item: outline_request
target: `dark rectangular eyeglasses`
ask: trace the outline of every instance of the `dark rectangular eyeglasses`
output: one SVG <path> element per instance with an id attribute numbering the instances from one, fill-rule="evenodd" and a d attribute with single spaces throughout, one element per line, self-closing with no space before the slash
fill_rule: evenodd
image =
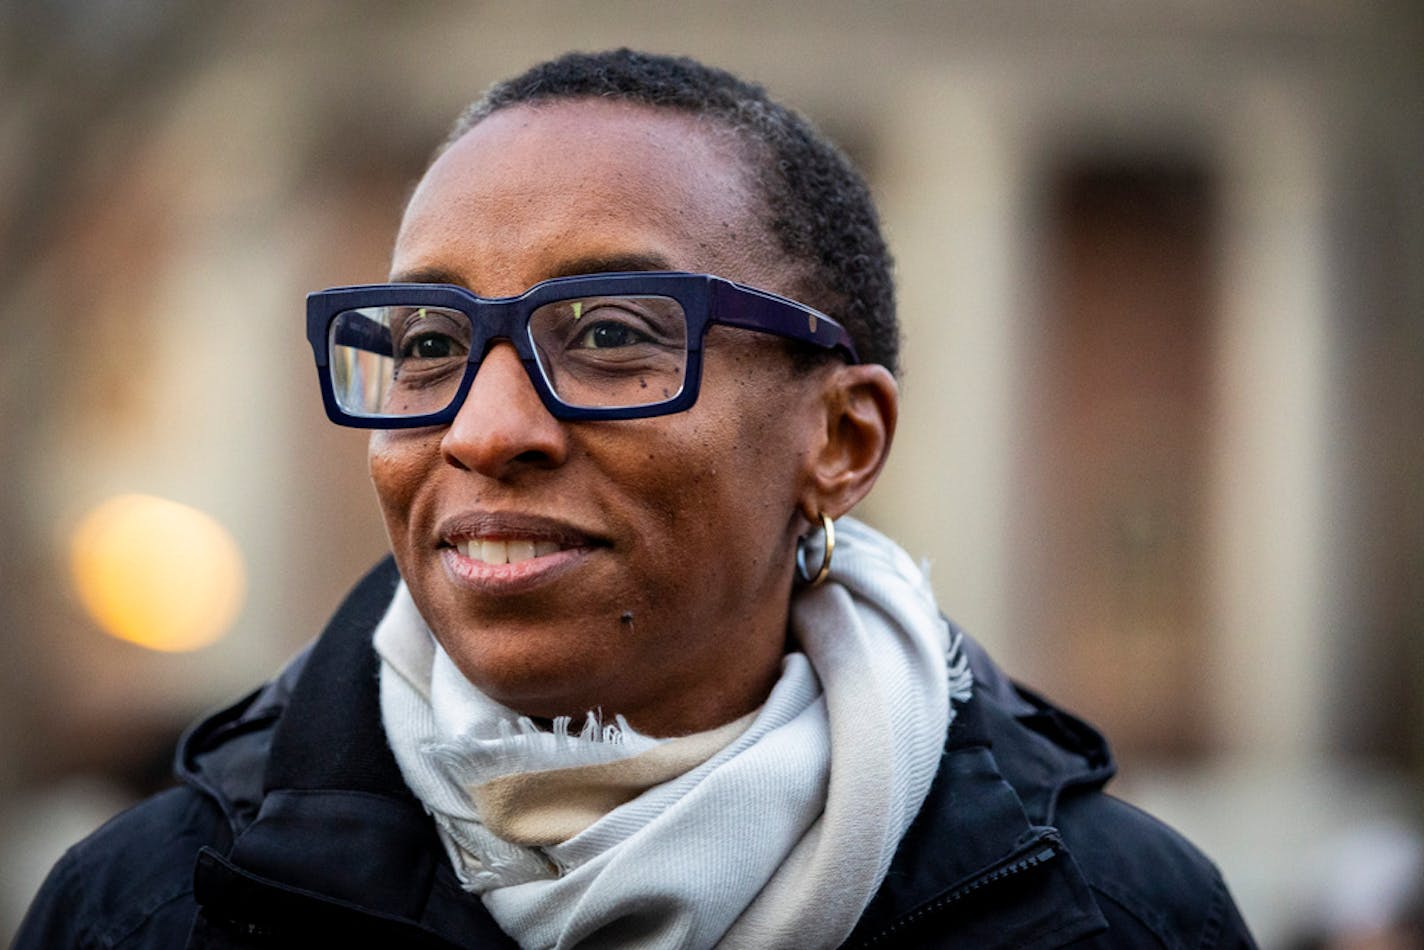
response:
<path id="1" fill-rule="evenodd" d="M 629 419 L 681 412 L 698 398 L 704 337 L 709 326 L 717 324 L 776 335 L 842 354 L 852 364 L 859 361 L 847 331 L 834 320 L 801 303 L 711 275 L 670 272 L 646 272 L 564 277 L 541 282 L 517 297 L 486 299 L 455 285 L 402 283 L 333 288 L 307 295 L 307 333 L 314 352 L 328 417 L 338 424 L 371 429 L 444 425 L 453 420 L 492 341 L 508 340 L 515 348 L 536 391 L 552 415 L 564 420 Z"/>

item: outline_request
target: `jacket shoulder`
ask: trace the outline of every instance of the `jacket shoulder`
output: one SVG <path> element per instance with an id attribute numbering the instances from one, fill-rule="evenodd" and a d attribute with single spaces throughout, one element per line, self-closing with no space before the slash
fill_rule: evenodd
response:
<path id="1" fill-rule="evenodd" d="M 17 950 L 56 947 L 170 947 L 185 945 L 195 912 L 192 894 L 193 860 L 200 848 L 226 836 L 226 825 L 220 810 L 206 797 L 189 788 L 175 788 L 159 794 L 122 813 L 70 849 L 50 873 L 22 923 L 14 945 Z"/>
<path id="2" fill-rule="evenodd" d="M 998 768 L 1019 799 L 1031 825 L 1056 827 L 1109 927 L 1084 946 L 1198 948 L 1255 946 L 1217 867 L 1188 840 L 1165 823 L 1102 790 L 1117 771 L 1106 739 L 1092 726 L 1005 675 L 976 645 L 971 645 L 979 719 Z"/>
<path id="3" fill-rule="evenodd" d="M 311 656 L 311 646 L 294 657 L 276 677 L 241 700 L 197 723 L 180 741 L 174 769 L 182 785 L 151 798 L 117 816 L 67 852 L 50 873 L 23 920 L 14 945 L 19 950 L 58 947 L 169 947 L 186 945 L 195 918 L 194 869 L 200 849 L 210 845 L 222 853 L 256 817 L 265 794 L 264 781 L 278 728 Z M 386 557 L 357 585 L 329 622 L 323 636 L 367 637 L 398 579 L 392 558 Z"/>
<path id="4" fill-rule="evenodd" d="M 1055 822 L 1110 926 L 1102 938 L 1105 946 L 1184 948 L 1224 948 L 1256 946 L 1216 866 L 1181 834 L 1146 812 L 1101 791 L 1087 790 L 1061 798 Z"/>

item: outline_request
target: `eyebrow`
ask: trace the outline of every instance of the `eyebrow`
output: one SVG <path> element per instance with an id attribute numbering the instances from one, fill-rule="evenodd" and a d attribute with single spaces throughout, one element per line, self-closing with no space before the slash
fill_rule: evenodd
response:
<path id="1" fill-rule="evenodd" d="M 436 267 L 420 267 L 392 274 L 387 280 L 391 283 L 451 284 L 461 287 L 461 280 L 451 271 Z"/>
<path id="2" fill-rule="evenodd" d="M 604 273 L 651 271 L 667 271 L 675 269 L 667 258 L 655 253 L 628 253 L 605 256 L 594 256 L 579 258 L 565 262 L 548 274 L 549 278 Z"/>
<path id="3" fill-rule="evenodd" d="M 542 279 L 608 273 L 654 271 L 669 271 L 675 269 L 667 258 L 655 253 L 628 253 L 603 256 L 589 256 L 563 261 L 553 269 Z M 392 283 L 429 283 L 463 285 L 461 279 L 453 272 L 440 267 L 420 267 L 393 274 L 388 281 Z"/>

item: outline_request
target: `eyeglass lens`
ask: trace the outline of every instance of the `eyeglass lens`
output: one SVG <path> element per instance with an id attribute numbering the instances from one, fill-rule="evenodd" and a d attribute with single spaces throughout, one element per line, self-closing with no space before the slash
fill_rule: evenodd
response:
<path id="1" fill-rule="evenodd" d="M 688 325 L 681 305 L 674 298 L 651 295 L 578 297 L 544 304 L 531 312 L 527 331 L 542 376 L 561 403 L 580 408 L 623 408 L 664 402 L 677 396 L 684 384 L 688 359 Z M 468 363 L 472 336 L 470 318 L 461 311 L 436 307 L 388 306 L 348 310 L 337 314 L 330 327 L 330 370 L 338 405 L 349 414 L 370 417 L 421 416 L 443 410 L 455 399 Z"/>

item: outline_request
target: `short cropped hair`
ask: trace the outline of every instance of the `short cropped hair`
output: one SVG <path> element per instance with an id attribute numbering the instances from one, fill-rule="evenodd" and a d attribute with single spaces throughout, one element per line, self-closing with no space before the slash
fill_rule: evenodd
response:
<path id="1" fill-rule="evenodd" d="M 863 362 L 879 363 L 894 373 L 898 370 L 899 332 L 896 318 L 891 256 L 882 237 L 877 212 L 866 184 L 844 154 L 801 115 L 771 99 L 761 86 L 691 59 L 620 49 L 595 53 L 571 52 L 492 86 L 457 119 L 437 156 L 490 114 L 514 105 L 590 97 L 619 100 L 709 117 L 730 129 L 745 145 L 747 166 L 766 206 L 766 226 L 790 261 L 804 265 L 795 296 L 840 321 L 849 330 Z"/>

